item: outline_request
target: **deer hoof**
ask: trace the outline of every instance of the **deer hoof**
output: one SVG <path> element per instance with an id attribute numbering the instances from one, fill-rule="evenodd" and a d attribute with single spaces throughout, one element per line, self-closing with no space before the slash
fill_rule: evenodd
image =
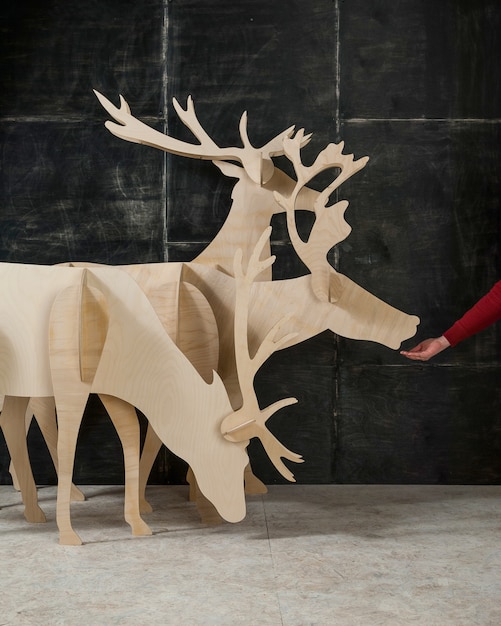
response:
<path id="1" fill-rule="evenodd" d="M 142 520 L 138 520 L 138 521 L 131 525 L 132 533 L 135 536 L 152 536 L 152 531 L 148 525 Z"/>
<path id="2" fill-rule="evenodd" d="M 141 500 L 139 504 L 139 507 L 140 513 L 151 513 L 153 510 L 151 505 L 145 500 Z"/>
<path id="3" fill-rule="evenodd" d="M 37 506 L 29 510 L 25 510 L 24 515 L 26 520 L 30 523 L 46 523 L 46 517 L 44 513 L 41 508 Z"/>
<path id="4" fill-rule="evenodd" d="M 85 495 L 83 494 L 79 488 L 74 485 L 72 485 L 71 492 L 71 501 L 85 501 L 86 499 Z"/>
<path id="5" fill-rule="evenodd" d="M 66 531 L 61 531 L 59 538 L 59 544 L 62 545 L 75 546 L 79 546 L 83 544 L 79 536 L 72 530 L 68 530 Z"/>

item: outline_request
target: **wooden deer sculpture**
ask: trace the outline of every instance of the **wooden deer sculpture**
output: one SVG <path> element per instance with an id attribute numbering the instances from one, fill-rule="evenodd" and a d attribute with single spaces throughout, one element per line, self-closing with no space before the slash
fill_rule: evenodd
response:
<path id="1" fill-rule="evenodd" d="M 17 316 L 9 315 L 3 327 L 4 344 L 8 346 L 0 363 L 0 387 L 7 405 L 20 399 L 24 413 L 28 397 L 54 396 L 58 414 L 58 455 L 59 475 L 57 505 L 57 519 L 61 543 L 77 545 L 82 542 L 72 527 L 70 516 L 70 495 L 73 463 L 79 426 L 89 393 L 98 393 L 105 401 L 111 399 L 136 407 L 144 413 L 163 443 L 190 464 L 201 490 L 226 521 L 240 521 L 245 515 L 243 475 L 248 459 L 245 450 L 249 440 L 234 442 L 231 433 L 242 428 L 240 420 L 228 431 L 221 432 L 223 420 L 234 414 L 225 386 L 215 372 L 211 383 L 206 383 L 168 335 L 150 302 L 133 278 L 121 269 L 108 267 L 74 268 L 0 264 L 0 275 L 5 286 L 14 285 L 22 293 L 31 292 L 30 308 L 17 306 Z M 235 333 L 242 333 L 247 322 L 246 311 L 251 286 L 256 276 L 273 262 L 273 258 L 259 261 L 259 257 L 270 232 L 265 232 L 245 271 L 236 255 L 237 299 Z M 256 400 L 253 409 L 249 403 L 245 421 L 260 425 L 251 435 L 260 437 L 273 462 L 280 468 L 282 456 L 297 462 L 302 458 L 283 447 L 265 427 Z M 290 338 L 286 335 L 275 339 L 280 327 L 278 323 L 267 334 L 260 353 L 269 355 Z M 25 421 L 4 408 L 2 423 L 8 442 L 12 440 L 10 426 L 20 424 L 23 430 Z M 135 458 L 126 456 L 126 480 L 133 473 L 138 474 L 138 438 L 135 432 L 130 441 L 136 441 Z M 134 425 L 116 418 L 115 424 L 123 442 L 127 440 L 125 430 Z M 148 526 L 139 517 L 135 522 L 134 534 L 150 534 Z M 239 349 L 238 359 L 243 372 L 251 355 Z M 272 414 L 293 400 L 287 399 L 270 407 L 266 415 Z M 13 288 L 4 290 L 10 305 L 14 299 Z M 245 385 L 246 394 L 254 393 L 249 385 Z M 25 354 L 38 355 L 37 359 L 27 359 Z M 26 438 L 14 434 L 14 442 Z M 133 464 L 137 464 L 127 473 L 127 465 Z M 117 415 L 117 405 L 109 412 Z M 235 345 L 240 346 L 242 341 L 236 338 Z"/>
<path id="2" fill-rule="evenodd" d="M 218 370 L 218 359 L 219 345 L 217 325 L 211 308 L 204 296 L 194 286 L 181 281 L 182 263 L 172 263 L 168 265 L 155 264 L 128 266 L 127 271 L 139 284 L 152 304 L 166 331 L 177 346 L 189 360 L 206 382 L 210 382 L 214 371 Z M 26 431 L 27 433 L 33 417 L 37 420 L 57 473 L 57 427 L 54 397 L 42 398 L 31 398 L 26 413 Z M 158 438 L 152 429 L 148 429 L 148 439 L 142 461 L 148 475 L 160 445 Z M 141 474 L 139 491 L 141 496 L 140 505 L 141 512 L 148 512 L 152 509 L 144 497 L 147 477 Z M 42 517 L 34 502 L 26 506 L 26 515 L 30 521 L 40 521 Z M 23 463 L 23 475 L 32 485 L 28 493 L 34 493 L 34 485 L 30 468 L 25 468 Z M 84 495 L 76 486 L 72 484 L 72 500 L 85 500 Z M 10 470 L 15 488 L 21 490 L 15 469 L 11 461 Z M 93 263 L 67 263 L 62 265 L 74 267 L 101 267 Z M 129 406 L 130 420 L 136 420 L 135 408 Z M 114 410 L 109 401 L 103 400 L 109 410 Z M 151 460 L 148 456 L 148 449 L 155 456 Z M 38 511 L 32 520 L 31 511 Z M 0 397 L 0 410 L 4 399 Z M 154 445 L 149 444 L 149 440 L 154 440 Z M 119 411 L 124 411 L 122 404 Z"/>
<path id="3" fill-rule="evenodd" d="M 289 292 L 286 305 L 297 327 L 299 342 L 329 328 L 342 336 L 378 342 L 394 349 L 415 333 L 419 318 L 394 309 L 334 270 L 327 260 L 327 252 L 336 244 L 344 240 L 352 230 L 343 217 L 349 202 L 343 201 L 327 206 L 330 196 L 347 180 L 366 165 L 368 157 L 355 160 L 352 154 L 343 155 L 344 144 L 329 144 L 310 167 L 301 163 L 300 151 L 311 139 L 302 129 L 294 135 L 294 127 L 290 127 L 260 148 L 252 147 L 247 134 L 247 114 L 243 114 L 240 124 L 240 135 L 244 147 L 220 147 L 208 136 L 196 116 L 193 103 L 190 97 L 184 110 L 174 98 L 174 107 L 181 120 L 193 133 L 200 143 L 192 144 L 169 137 L 144 124 L 132 115 L 126 101 L 120 96 L 120 108 L 115 107 L 107 98 L 95 91 L 96 95 L 103 106 L 118 123 L 107 121 L 105 125 L 109 131 L 122 139 L 151 146 L 172 153 L 188 157 L 212 160 L 224 174 L 237 179 L 228 216 L 220 231 L 203 252 L 186 266 L 186 280 L 196 285 L 207 297 L 215 313 L 220 332 L 227 328 L 227 316 L 233 312 L 220 305 L 221 290 L 209 269 L 206 275 L 200 265 L 219 270 L 233 277 L 232 263 L 236 250 L 241 249 L 245 265 L 262 233 L 275 213 L 286 212 L 288 229 L 294 249 L 310 271 L 309 276 L 282 281 L 272 281 L 271 270 L 263 273 L 258 282 L 267 281 L 274 295 L 283 298 Z M 299 209 L 313 212 L 316 218 L 308 242 L 301 241 L 295 225 L 295 213 Z M 337 172 L 333 181 L 321 193 L 306 186 L 318 173 L 333 168 Z M 293 163 L 297 179 L 293 180 L 274 165 L 273 157 L 284 155 Z M 308 322 L 303 322 L 303 291 L 312 292 L 307 305 L 314 308 Z M 223 368 L 229 360 L 223 347 L 220 361 Z M 331 313 L 327 321 L 323 303 L 331 303 Z M 301 297 L 293 297 L 297 287 L 301 292 Z M 269 248 L 263 251 L 264 256 L 269 254 Z M 318 324 L 312 320 L 317 313 Z M 236 372 L 232 363 L 227 367 Z"/>
<path id="4" fill-rule="evenodd" d="M 333 246 L 346 238 L 352 229 L 343 218 L 349 202 L 343 201 L 327 207 L 330 196 L 347 180 L 366 165 L 368 158 L 354 159 L 353 155 L 342 153 L 344 144 L 329 144 L 308 168 L 301 163 L 300 151 L 311 139 L 302 129 L 295 134 L 293 126 L 282 132 L 262 147 L 254 148 L 247 135 L 247 113 L 243 114 L 240 123 L 240 135 L 243 147 L 219 147 L 208 135 L 197 118 L 191 96 L 184 110 L 174 98 L 174 107 L 181 121 L 189 128 L 200 143 L 192 144 L 169 137 L 147 126 L 132 115 L 126 101 L 120 95 L 120 109 L 96 91 L 96 95 L 103 106 L 118 123 L 106 122 L 108 130 L 122 139 L 143 144 L 182 156 L 212 160 L 222 173 L 237 180 L 232 195 L 232 204 L 226 220 L 216 237 L 194 261 L 185 265 L 183 276 L 204 294 L 214 310 L 218 324 L 220 340 L 219 372 L 228 390 L 234 407 L 238 408 L 242 401 L 235 360 L 232 327 L 234 296 L 232 282 L 226 278 L 233 276 L 232 262 L 237 249 L 241 249 L 244 264 L 251 255 L 260 233 L 269 225 L 274 214 L 285 211 L 292 246 L 311 273 L 307 276 L 283 281 L 272 281 L 271 270 L 263 273 L 253 287 L 253 302 L 249 322 L 252 350 L 263 338 L 262 331 L 270 314 L 285 310 L 290 313 L 289 330 L 295 335 L 288 345 L 300 342 L 328 329 L 344 337 L 374 341 L 395 349 L 404 341 L 415 334 L 419 319 L 397 310 L 378 299 L 345 276 L 337 273 L 327 260 L 327 253 Z M 297 232 L 294 213 L 298 210 L 314 211 L 316 218 L 308 242 L 303 242 Z M 326 169 L 336 169 L 337 173 L 332 183 L 320 193 L 306 186 L 315 176 Z M 273 157 L 285 155 L 295 167 L 296 181 L 289 177 L 274 164 Z M 148 445 L 150 460 L 154 458 L 157 445 L 152 437 Z M 141 473 L 143 477 L 150 472 L 146 465 Z M 269 254 L 269 247 L 262 252 Z"/>
<path id="5" fill-rule="evenodd" d="M 288 129 L 260 148 L 254 148 L 248 139 L 246 113 L 241 117 L 240 130 L 243 147 L 220 148 L 205 132 L 196 116 L 191 97 L 185 110 L 174 99 L 174 106 L 180 118 L 199 141 L 198 145 L 179 141 L 152 129 L 133 117 L 122 96 L 120 109 L 96 91 L 102 105 L 118 123 L 106 122 L 106 128 L 123 139 L 141 143 L 183 156 L 213 160 L 224 174 L 237 179 L 232 195 L 232 205 L 225 223 L 213 241 L 193 262 L 183 265 L 181 282 L 192 285 L 203 294 L 214 311 L 219 333 L 219 359 L 218 372 L 226 387 L 233 409 L 238 412 L 244 402 L 236 358 L 233 322 L 235 311 L 235 281 L 233 262 L 236 251 L 240 249 L 244 268 L 252 254 L 260 235 L 275 213 L 285 211 L 292 245 L 310 271 L 309 275 L 286 280 L 272 280 L 271 264 L 258 276 L 251 289 L 251 308 L 248 321 L 249 349 L 253 354 L 265 338 L 271 324 L 278 322 L 285 310 L 290 314 L 283 330 L 290 336 L 281 348 L 300 342 L 328 329 L 342 336 L 378 342 L 397 349 L 401 342 L 414 334 L 419 320 L 386 304 L 331 267 L 326 258 L 329 249 L 349 235 L 350 227 L 343 218 L 348 202 L 342 201 L 327 207 L 327 201 L 343 182 L 365 166 L 368 158 L 354 160 L 353 155 L 343 155 L 343 144 L 331 144 L 321 152 L 312 166 L 306 167 L 301 163 L 300 150 L 311 139 L 301 130 L 294 135 L 294 126 Z M 141 465 L 141 500 L 146 511 L 143 488 L 161 442 L 149 428 Z M 315 222 L 307 242 L 302 241 L 297 232 L 295 218 L 296 210 L 309 210 L 315 213 Z M 329 168 L 340 170 L 333 182 L 320 193 L 306 186 L 318 173 Z M 285 155 L 293 164 L 296 176 L 294 181 L 274 165 L 273 156 Z M 122 266 L 123 270 L 133 275 L 146 293 L 140 274 L 149 274 L 147 266 Z M 171 273 L 170 264 L 157 264 L 158 286 L 168 281 L 161 279 L 162 272 Z M 269 240 L 261 249 L 264 259 L 270 254 Z"/>

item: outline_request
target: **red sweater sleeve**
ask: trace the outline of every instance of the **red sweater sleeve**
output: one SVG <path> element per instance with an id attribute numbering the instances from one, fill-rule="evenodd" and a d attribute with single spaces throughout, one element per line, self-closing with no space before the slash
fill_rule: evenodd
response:
<path id="1" fill-rule="evenodd" d="M 453 346 L 486 328 L 500 319 L 501 319 L 501 281 L 498 281 L 487 294 L 483 297 L 442 335 L 449 341 L 452 347 Z"/>

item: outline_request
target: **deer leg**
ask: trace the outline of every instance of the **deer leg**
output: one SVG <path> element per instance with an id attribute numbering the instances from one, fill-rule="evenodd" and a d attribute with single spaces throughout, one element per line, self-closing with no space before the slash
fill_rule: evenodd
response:
<path id="1" fill-rule="evenodd" d="M 255 475 L 252 470 L 250 463 L 245 467 L 244 475 L 245 493 L 249 495 L 255 495 L 264 494 L 268 492 L 266 485 L 258 478 Z"/>
<path id="2" fill-rule="evenodd" d="M 196 502 L 198 488 L 195 476 L 191 467 L 188 467 L 186 476 L 186 480 L 189 486 L 189 493 L 188 498 L 190 502 Z"/>
<path id="3" fill-rule="evenodd" d="M 55 468 L 58 473 L 57 448 L 57 426 L 55 406 L 55 402 L 53 397 L 44 397 L 40 398 L 31 398 L 26 415 L 27 417 L 27 423 L 29 426 L 28 415 L 31 422 L 31 415 L 34 415 L 44 438 Z M 71 489 L 71 501 L 85 501 L 85 496 L 72 482 Z"/>
<path id="4" fill-rule="evenodd" d="M 189 500 L 195 503 L 202 523 L 209 525 L 217 525 L 222 523 L 223 519 L 217 511 L 213 504 L 205 497 L 199 488 L 193 470 L 189 466 L 187 473 L 186 479 L 189 485 Z"/>
<path id="5" fill-rule="evenodd" d="M 73 394 L 60 399 L 56 394 L 56 399 L 58 414 L 58 438 L 57 442 L 58 474 L 58 481 L 56 519 L 59 531 L 59 543 L 63 545 L 81 545 L 82 541 L 78 535 L 73 529 L 71 522 L 71 513 L 70 506 L 72 477 L 73 473 L 78 433 L 88 397 L 86 393 L 81 394 Z"/>
<path id="6" fill-rule="evenodd" d="M 11 459 L 9 467 L 9 472 L 11 476 L 13 482 L 13 486 L 16 491 L 21 491 L 18 478 L 13 464 Z M 32 416 L 31 410 L 29 404 L 25 414 L 25 423 L 26 437 L 28 434 L 29 428 L 31 424 Z"/>
<path id="7" fill-rule="evenodd" d="M 139 505 L 141 513 L 148 513 L 152 511 L 151 505 L 147 502 L 145 492 L 148 479 L 154 462 L 162 445 L 161 441 L 149 423 L 148 425 L 146 435 L 140 459 L 139 470 Z"/>
<path id="8" fill-rule="evenodd" d="M 125 477 L 125 497 L 124 514 L 126 522 L 131 526 L 133 536 L 151 535 L 152 531 L 140 516 L 139 499 L 139 461 L 140 433 L 138 417 L 133 406 L 118 398 L 104 394 L 98 394 L 110 416 L 121 441 L 124 455 Z"/>
<path id="9" fill-rule="evenodd" d="M 28 453 L 24 418 L 29 398 L 23 397 L 6 396 L 0 418 L 0 425 L 4 433 L 7 446 L 18 482 L 25 508 L 24 515 L 28 522 L 39 523 L 46 521 L 45 515 L 38 505 L 37 491 L 30 464 Z"/>
<path id="10" fill-rule="evenodd" d="M 21 489 L 17 475 L 12 460 L 11 461 L 9 465 L 9 470 L 8 470 L 11 476 L 12 481 L 14 490 L 18 491 L 20 493 Z"/>
<path id="11" fill-rule="evenodd" d="M 55 404 L 57 409 L 58 432 L 57 441 L 58 481 L 56 519 L 59 531 L 59 543 L 65 545 L 81 545 L 82 541 L 72 527 L 71 520 L 71 489 L 78 433 L 90 391 L 90 384 L 83 376 L 82 364 L 83 360 L 81 341 L 83 337 L 82 329 L 84 325 L 81 312 L 87 310 L 87 303 L 83 297 L 84 291 L 82 282 L 66 289 L 59 293 L 53 302 L 50 318 L 49 347 L 49 356 Z"/>

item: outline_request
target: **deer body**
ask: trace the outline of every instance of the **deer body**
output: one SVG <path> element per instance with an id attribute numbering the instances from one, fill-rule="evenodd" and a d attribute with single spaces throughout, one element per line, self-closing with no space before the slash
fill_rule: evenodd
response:
<path id="1" fill-rule="evenodd" d="M 106 403 L 116 400 L 128 407 L 135 406 L 144 412 L 163 443 L 190 464 L 204 493 L 226 520 L 237 521 L 245 516 L 243 472 L 248 460 L 244 443 L 235 444 L 225 440 L 220 433 L 221 421 L 233 411 L 225 389 L 217 374 L 210 384 L 206 383 L 170 338 L 149 301 L 133 278 L 120 269 L 105 267 L 79 268 L 0 264 L 0 275 L 3 287 L 2 332 L 2 351 L 0 355 L 0 392 L 6 396 L 1 425 L 8 434 L 11 423 L 16 423 L 23 433 L 16 441 L 24 440 L 24 413 L 29 397 L 55 396 L 59 424 L 58 447 L 59 475 L 57 516 L 61 543 L 76 544 L 81 542 L 71 526 L 69 507 L 73 462 L 79 426 L 89 393 L 99 393 Z M 24 473 L 16 466 L 18 476 Z M 87 322 L 82 325 L 84 312 Z M 17 452 L 12 460 L 20 458 Z"/>

